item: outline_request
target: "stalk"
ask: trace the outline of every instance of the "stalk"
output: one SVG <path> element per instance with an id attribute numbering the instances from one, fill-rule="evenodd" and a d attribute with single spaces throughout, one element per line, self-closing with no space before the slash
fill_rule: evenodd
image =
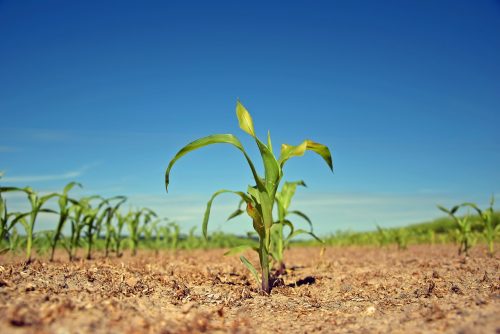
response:
<path id="1" fill-rule="evenodd" d="M 284 274 L 286 270 L 286 266 L 284 262 L 283 255 L 284 247 L 284 243 L 283 224 L 279 224 L 277 233 L 278 237 L 276 243 L 276 247 L 277 267 L 277 273 L 278 275 L 282 275 Z"/>
<path id="2" fill-rule="evenodd" d="M 270 280 L 269 263 L 269 253 L 267 247 L 265 243 L 265 240 L 261 239 L 260 241 L 259 252 L 260 263 L 262 271 L 261 280 L 261 286 L 262 292 L 263 292 L 268 295 L 270 294 L 271 290 Z"/>

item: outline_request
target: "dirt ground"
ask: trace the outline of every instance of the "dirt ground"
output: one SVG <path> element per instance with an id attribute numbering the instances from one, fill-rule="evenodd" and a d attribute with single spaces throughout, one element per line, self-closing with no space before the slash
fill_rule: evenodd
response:
<path id="1" fill-rule="evenodd" d="M 26 266 L 19 256 L 6 255 L 0 256 L 0 333 L 198 333 L 389 333 L 500 333 L 500 258 L 487 258 L 484 248 L 476 247 L 467 260 L 457 255 L 455 246 L 445 246 L 412 246 L 407 250 L 368 248 L 328 248 L 322 253 L 320 248 L 293 248 L 286 253 L 289 272 L 283 277 L 284 285 L 273 289 L 271 296 L 260 296 L 253 278 L 236 257 L 223 257 L 223 250 L 162 252 L 143 251 L 136 257 L 126 256 L 119 258 L 84 260 L 71 263 L 62 258 L 53 264 L 42 258 Z"/>

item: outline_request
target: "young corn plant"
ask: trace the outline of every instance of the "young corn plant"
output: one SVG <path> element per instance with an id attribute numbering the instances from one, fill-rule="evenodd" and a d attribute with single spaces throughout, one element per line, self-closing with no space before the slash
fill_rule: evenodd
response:
<path id="1" fill-rule="evenodd" d="M 98 206 L 94 208 L 90 206 L 86 207 L 84 211 L 84 224 L 86 227 L 86 231 L 85 235 L 87 243 L 87 253 L 86 257 L 89 261 L 92 257 L 91 254 L 95 239 L 99 235 L 100 227 L 107 213 L 106 210 L 102 210 L 103 207 L 108 204 L 108 199 L 102 199 Z"/>
<path id="2" fill-rule="evenodd" d="M 155 212 L 147 208 L 143 208 L 135 212 L 132 218 L 127 220 L 127 225 L 129 232 L 129 239 L 131 243 L 132 251 L 132 256 L 136 256 L 140 238 L 141 230 L 140 231 L 141 221 L 141 217 L 143 217 L 143 225 L 148 224 L 151 220 L 157 216 Z"/>
<path id="3" fill-rule="evenodd" d="M 99 198 L 99 196 L 90 196 L 88 197 L 84 197 L 75 203 L 71 203 L 70 212 L 71 229 L 69 239 L 64 241 L 63 245 L 67 252 L 69 257 L 69 260 L 72 261 L 76 258 L 76 254 L 77 250 L 80 245 L 80 240 L 82 233 L 82 231 L 86 225 L 86 212 L 91 209 L 90 202 L 93 200 Z"/>
<path id="4" fill-rule="evenodd" d="M 159 251 L 163 244 L 163 242 L 162 238 L 164 238 L 164 230 L 165 226 L 160 225 L 160 224 L 162 220 L 158 219 L 151 224 L 153 228 L 152 227 L 153 232 L 153 236 L 151 237 L 152 247 L 155 251 L 156 255 L 158 255 Z M 168 221 L 168 219 L 163 219 L 164 221 Z"/>
<path id="5" fill-rule="evenodd" d="M 55 231 L 53 230 L 43 230 L 45 231 L 40 231 L 36 232 L 36 237 L 34 240 L 34 247 L 36 250 L 37 254 L 43 255 L 50 251 L 52 247 L 52 243 L 54 236 Z"/>
<path id="6" fill-rule="evenodd" d="M 472 226 L 471 221 L 468 214 L 460 218 L 455 215 L 459 208 L 463 206 L 464 205 L 457 205 L 448 210 L 442 206 L 438 205 L 438 208 L 442 211 L 446 213 L 452 218 L 456 225 L 457 241 L 459 244 L 459 248 L 458 253 L 460 256 L 463 252 L 467 257 L 469 254 L 469 249 L 471 248 L 473 240 L 472 231 Z"/>
<path id="7" fill-rule="evenodd" d="M 197 228 L 198 227 L 194 226 L 190 229 L 185 241 L 185 248 L 189 250 L 197 248 L 198 244 L 198 239 L 195 235 L 195 232 Z"/>
<path id="8" fill-rule="evenodd" d="M 108 201 L 117 200 L 119 201 L 113 206 L 108 206 L 105 210 L 104 215 L 106 232 L 105 237 L 105 256 L 108 257 L 111 247 L 111 243 L 113 239 L 113 234 L 117 232 L 113 224 L 113 220 L 121 205 L 126 202 L 127 198 L 123 196 L 118 196 L 108 200 Z"/>
<path id="9" fill-rule="evenodd" d="M 174 250 L 177 250 L 179 241 L 180 232 L 180 228 L 178 224 L 174 222 L 173 222 L 168 225 L 168 226 L 172 228 L 171 239 L 170 247 Z"/>
<path id="10" fill-rule="evenodd" d="M 8 235 L 8 250 L 12 252 L 14 252 L 18 250 L 21 246 L 22 239 L 18 232 L 16 227 L 14 226 Z M 3 249 L 1 252 L 0 253 L 2 253 Z"/>
<path id="11" fill-rule="evenodd" d="M 134 218 L 134 213 L 130 210 L 127 214 L 123 214 L 118 211 L 116 213 L 117 223 L 116 228 L 113 234 L 114 243 L 116 256 L 119 257 L 123 256 L 122 251 L 122 242 L 124 238 L 123 237 L 122 231 L 124 226 L 129 224 L 128 221 Z"/>
<path id="12" fill-rule="evenodd" d="M 21 188 L 27 194 L 31 207 L 31 211 L 23 214 L 22 213 L 21 217 L 27 217 L 29 220 L 20 220 L 25 230 L 26 234 L 26 262 L 27 264 L 31 263 L 32 257 L 32 249 L 33 245 L 35 224 L 39 213 L 43 212 L 48 213 L 57 213 L 56 211 L 49 209 L 43 207 L 48 200 L 49 200 L 60 195 L 56 193 L 51 193 L 43 196 L 39 196 L 31 187 Z"/>
<path id="13" fill-rule="evenodd" d="M 50 261 L 54 261 L 55 250 L 60 239 L 62 235 L 62 231 L 65 224 L 69 217 L 70 213 L 70 204 L 75 204 L 78 202 L 73 199 L 68 197 L 68 194 L 71 189 L 76 186 L 82 187 L 82 185 L 75 182 L 71 182 L 66 185 L 63 190 L 63 193 L 59 195 L 58 203 L 59 207 L 59 220 L 55 230 L 52 238 L 50 241 L 51 246 L 51 250 Z"/>
<path id="14" fill-rule="evenodd" d="M 21 213 L 15 212 L 17 213 L 8 212 L 7 201 L 2 197 L 2 193 L 11 192 L 22 191 L 22 189 L 10 187 L 0 187 L 0 253 L 1 253 L 10 249 L 10 247 L 3 249 L 3 244 L 9 237 L 12 229 L 15 228 L 16 223 L 22 218 Z"/>
<path id="15" fill-rule="evenodd" d="M 495 226 L 493 219 L 494 217 L 494 210 L 493 208 L 495 200 L 493 194 L 490 199 L 490 206 L 484 211 L 479 208 L 476 204 L 468 202 L 462 205 L 467 206 L 473 208 L 478 214 L 483 225 L 483 234 L 488 246 L 488 253 L 491 258 L 494 254 L 494 244 L 496 236 L 500 233 L 500 224 Z"/>
<path id="16" fill-rule="evenodd" d="M 378 225 L 376 225 L 377 231 L 377 240 L 380 247 L 383 247 L 390 243 L 390 234 L 387 229 L 385 229 L 381 227 Z"/>
<path id="17" fill-rule="evenodd" d="M 157 255 L 161 244 L 161 228 L 160 224 L 162 220 L 160 219 L 156 219 L 150 223 L 142 226 L 141 230 L 144 238 L 145 246 L 149 249 L 153 249 Z"/>
<path id="18" fill-rule="evenodd" d="M 233 191 L 222 189 L 213 194 L 207 205 L 202 225 L 202 231 L 205 238 L 207 238 L 207 228 L 212 202 L 219 195 L 225 193 L 233 193 L 246 203 L 246 211 L 253 222 L 253 226 L 259 237 L 259 246 L 257 250 L 259 256 L 261 271 L 260 285 L 263 293 L 269 294 L 271 290 L 269 255 L 271 243 L 271 229 L 274 222 L 272 214 L 276 193 L 283 175 L 283 167 L 290 158 L 301 156 L 308 150 L 319 154 L 333 172 L 333 165 L 330 151 L 327 146 L 307 140 L 296 146 L 283 144 L 278 159 L 274 154 L 269 131 L 267 138 L 267 146 L 256 136 L 252 119 L 249 113 L 238 100 L 236 108 L 236 113 L 240 128 L 254 139 L 260 153 L 264 167 L 264 177 L 259 175 L 252 161 L 238 138 L 231 134 L 215 134 L 193 141 L 181 149 L 169 163 L 165 175 L 165 183 L 167 191 L 170 180 L 170 172 L 176 161 L 189 152 L 213 144 L 230 144 L 240 151 L 244 156 L 249 166 L 255 182 L 254 186 L 249 186 L 247 192 Z M 259 282 L 256 268 L 242 255 L 240 259 L 256 278 Z"/>
<path id="19" fill-rule="evenodd" d="M 400 229 L 396 229 L 393 231 L 394 237 L 394 239 L 397 245 L 399 250 L 406 250 L 408 246 L 409 233 L 408 233 L 407 229 L 403 228 L 398 228 Z"/>

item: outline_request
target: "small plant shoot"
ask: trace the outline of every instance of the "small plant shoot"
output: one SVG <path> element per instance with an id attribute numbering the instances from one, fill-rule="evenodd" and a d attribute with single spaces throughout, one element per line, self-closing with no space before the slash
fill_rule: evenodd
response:
<path id="1" fill-rule="evenodd" d="M 283 175 L 283 168 L 290 158 L 301 156 L 307 151 L 311 151 L 321 156 L 333 172 L 333 163 L 329 147 L 307 139 L 297 146 L 283 144 L 278 158 L 275 157 L 269 131 L 267 138 L 267 144 L 263 143 L 256 135 L 252 118 L 246 108 L 238 101 L 236 107 L 236 113 L 240 128 L 254 139 L 260 153 L 264 169 L 264 176 L 258 174 L 254 164 L 238 138 L 231 134 L 216 134 L 195 140 L 181 149 L 169 163 L 165 173 L 165 184 L 167 191 L 170 181 L 170 172 L 176 161 L 186 154 L 197 149 L 214 144 L 230 144 L 241 152 L 249 165 L 255 184 L 249 186 L 246 192 L 222 189 L 214 193 L 208 202 L 202 225 L 202 233 L 207 239 L 207 228 L 212 202 L 219 195 L 225 193 L 232 193 L 240 197 L 246 205 L 246 211 L 252 220 L 254 229 L 259 237 L 259 247 L 256 249 L 259 255 L 261 271 L 260 283 L 262 292 L 268 295 L 271 291 L 270 270 L 271 231 L 274 223 L 272 214 L 278 188 Z M 241 255 L 241 260 L 259 281 L 256 270 L 249 260 Z"/>

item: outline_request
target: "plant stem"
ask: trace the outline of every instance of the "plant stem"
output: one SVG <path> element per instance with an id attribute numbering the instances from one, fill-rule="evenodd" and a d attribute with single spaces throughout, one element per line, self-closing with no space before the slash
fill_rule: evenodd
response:
<path id="1" fill-rule="evenodd" d="M 269 295 L 271 291 L 270 281 L 269 266 L 269 255 L 265 240 L 266 239 L 261 239 L 260 242 L 260 251 L 259 253 L 260 257 L 260 261 L 262 272 L 262 290 L 265 294 Z"/>
<path id="2" fill-rule="evenodd" d="M 27 239 L 27 243 L 26 252 L 27 250 L 26 256 L 27 262 L 30 263 L 31 261 L 31 254 L 33 235 L 33 229 L 31 228 L 32 229 L 28 231 Z"/>

